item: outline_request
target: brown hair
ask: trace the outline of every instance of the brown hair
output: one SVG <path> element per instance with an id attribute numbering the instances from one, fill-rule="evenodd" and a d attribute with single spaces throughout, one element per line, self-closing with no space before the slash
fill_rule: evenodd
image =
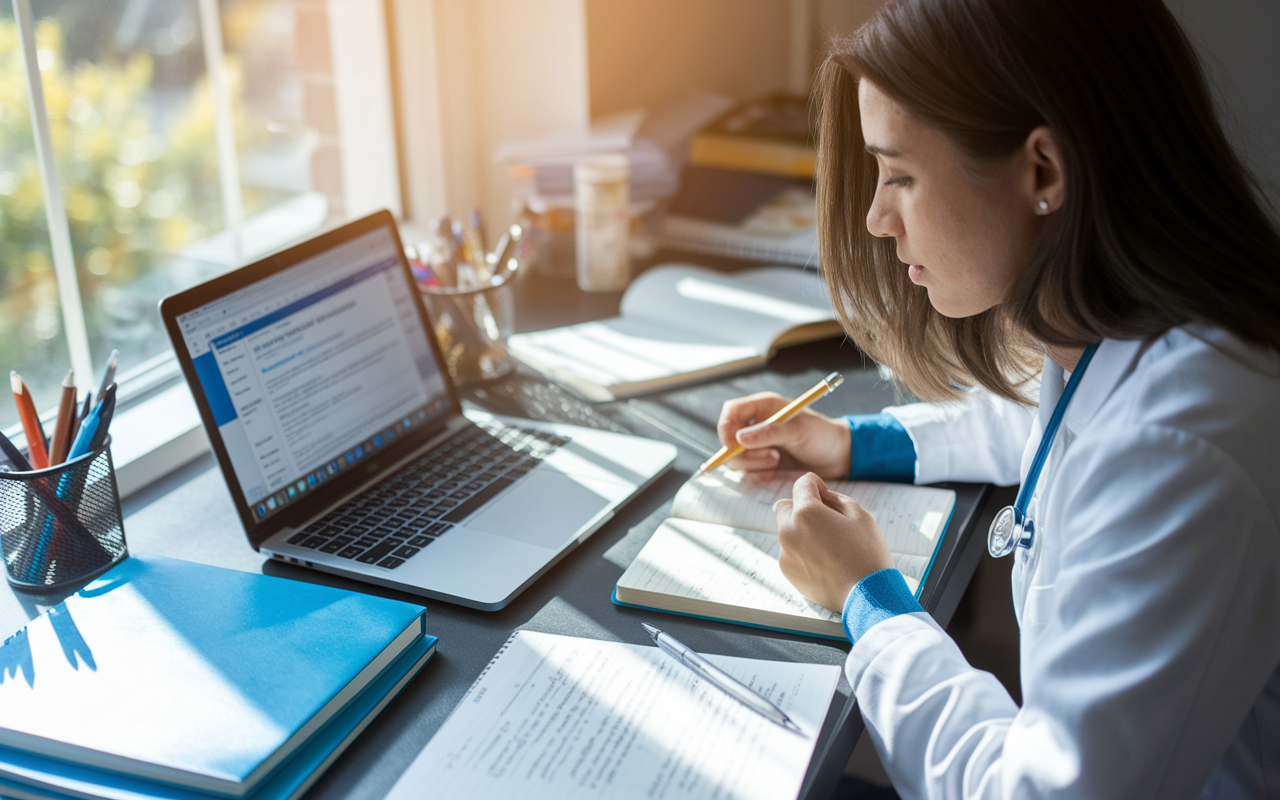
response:
<path id="1" fill-rule="evenodd" d="M 926 401 L 957 397 L 957 386 L 978 384 L 1001 396 L 1025 402 L 1019 388 L 1039 368 L 1039 343 L 1076 348 L 1107 338 L 1148 338 L 1189 322 L 1208 322 L 1264 347 L 1280 351 L 1280 237 L 1264 209 L 1259 189 L 1230 146 L 1215 116 L 1208 87 L 1189 40 L 1160 0 L 891 0 L 853 36 L 835 40 L 817 75 L 819 254 L 834 306 L 848 333 L 865 352 L 895 370 L 903 387 Z M 1067 194 L 1041 244 L 1001 304 L 971 318 L 949 319 L 936 312 L 896 259 L 893 239 L 872 237 L 864 225 L 878 182 L 875 159 L 863 149 L 857 83 L 864 77 L 979 163 L 1010 156 L 1037 126 L 1048 125 L 1062 151 Z"/>

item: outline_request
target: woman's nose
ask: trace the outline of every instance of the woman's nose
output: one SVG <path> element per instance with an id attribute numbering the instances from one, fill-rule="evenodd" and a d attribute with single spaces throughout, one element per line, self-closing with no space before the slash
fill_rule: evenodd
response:
<path id="1" fill-rule="evenodd" d="M 874 236 L 881 237 L 896 237 L 902 234 L 900 215 L 886 202 L 878 191 L 867 216 L 866 223 L 868 231 Z"/>

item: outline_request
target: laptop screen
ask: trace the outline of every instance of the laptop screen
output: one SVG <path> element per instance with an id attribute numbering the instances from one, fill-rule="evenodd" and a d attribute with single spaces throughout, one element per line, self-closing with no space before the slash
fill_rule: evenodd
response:
<path id="1" fill-rule="evenodd" d="M 377 228 L 176 317 L 177 325 L 252 518 L 258 522 L 273 516 L 416 427 L 425 426 L 448 413 L 451 406 L 446 383 L 415 305 L 414 288 L 404 275 L 397 237 L 389 226 Z"/>

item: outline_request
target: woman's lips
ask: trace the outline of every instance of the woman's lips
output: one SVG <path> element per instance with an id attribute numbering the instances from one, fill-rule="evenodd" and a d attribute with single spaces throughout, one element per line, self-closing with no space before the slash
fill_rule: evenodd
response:
<path id="1" fill-rule="evenodd" d="M 913 264 L 908 267 L 908 274 L 910 279 L 915 283 L 919 283 L 919 282 L 924 270 L 923 266 Z"/>

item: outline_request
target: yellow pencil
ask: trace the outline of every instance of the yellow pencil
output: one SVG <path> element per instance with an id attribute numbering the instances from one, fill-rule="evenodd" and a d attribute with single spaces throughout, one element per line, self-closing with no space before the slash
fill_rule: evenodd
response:
<path id="1" fill-rule="evenodd" d="M 812 388 L 767 419 L 763 424 L 773 424 L 787 420 L 836 388 L 844 381 L 842 375 L 837 372 L 832 372 Z M 699 468 L 697 475 L 716 469 L 743 452 L 745 448 L 739 444 L 735 444 L 731 447 L 723 447 Z"/>

